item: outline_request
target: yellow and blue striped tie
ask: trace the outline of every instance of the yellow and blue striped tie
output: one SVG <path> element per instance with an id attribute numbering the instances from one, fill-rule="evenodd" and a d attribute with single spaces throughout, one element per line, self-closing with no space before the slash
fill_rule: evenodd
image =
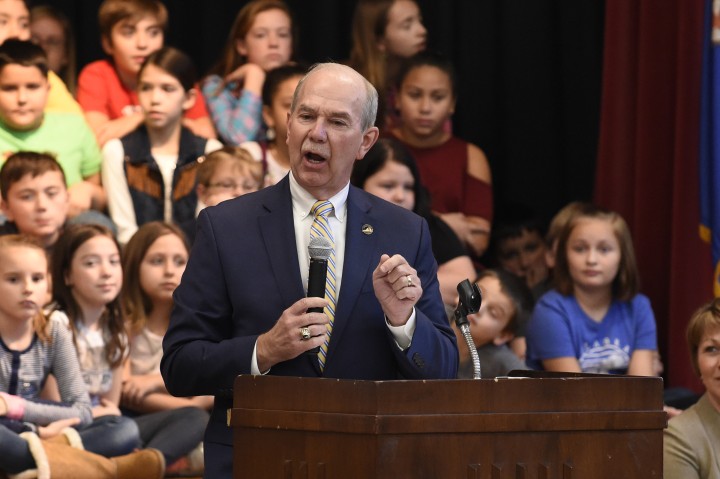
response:
<path id="1" fill-rule="evenodd" d="M 325 370 L 324 369 L 330 338 L 334 322 L 337 292 L 336 287 L 336 272 L 335 257 L 334 240 L 331 228 L 328 221 L 328 216 L 333 210 L 333 206 L 331 202 L 327 201 L 317 201 L 311 209 L 314 219 L 311 229 L 311 238 L 319 237 L 323 237 L 329 241 L 333 247 L 329 258 L 326 279 L 325 298 L 329 304 L 323 309 L 330 322 L 326 325 L 327 333 L 324 342 L 319 348 L 318 358 L 321 371 Z"/>

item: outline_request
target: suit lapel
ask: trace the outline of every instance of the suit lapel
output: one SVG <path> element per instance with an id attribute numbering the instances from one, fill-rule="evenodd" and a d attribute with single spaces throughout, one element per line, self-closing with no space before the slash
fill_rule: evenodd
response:
<path id="1" fill-rule="evenodd" d="M 259 225 L 278 290 L 284 302 L 283 310 L 305 295 L 299 270 L 292 209 L 292 202 L 290 194 L 288 177 L 287 176 L 275 187 L 276 192 L 267 198 L 264 204 L 267 214 L 258 218 Z"/>
<path id="2" fill-rule="evenodd" d="M 355 187 L 351 186 L 348 197 L 347 206 L 347 216 L 345 254 L 343 267 L 342 280 L 333 330 L 329 345 L 327 364 L 331 364 L 334 351 L 341 340 L 347 324 L 364 284 L 372 281 L 372 274 L 379 259 L 375 257 L 376 236 L 363 233 L 363 225 L 372 225 L 371 206 Z"/>

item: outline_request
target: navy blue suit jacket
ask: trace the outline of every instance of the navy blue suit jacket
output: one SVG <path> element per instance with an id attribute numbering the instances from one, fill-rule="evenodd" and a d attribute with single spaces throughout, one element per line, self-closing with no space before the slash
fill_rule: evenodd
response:
<path id="1" fill-rule="evenodd" d="M 186 270 L 174 296 L 175 304 L 169 328 L 164 338 L 161 371 L 169 392 L 178 396 L 215 395 L 215 406 L 205 435 L 206 477 L 231 477 L 232 433 L 226 422 L 226 410 L 232 407 L 232 387 L 236 375 L 250 373 L 252 353 L 258 336 L 271 328 L 287 308 L 306 295 L 298 264 L 289 181 L 287 176 L 279 184 L 204 210 L 199 216 L 197 234 Z M 272 367 L 269 374 L 373 380 L 455 378 L 458 354 L 454 335 L 447 320 L 439 291 L 429 233 L 425 219 L 351 186 L 347 200 L 346 241 L 342 281 L 324 374 L 320 372 L 316 354 L 305 354 Z M 417 270 L 424 292 L 416 307 L 416 328 L 410 348 L 400 351 L 386 324 L 384 315 L 374 293 L 371 276 L 383 253 L 400 254 Z M 363 233 L 363 225 L 372 225 L 372 235 Z"/>

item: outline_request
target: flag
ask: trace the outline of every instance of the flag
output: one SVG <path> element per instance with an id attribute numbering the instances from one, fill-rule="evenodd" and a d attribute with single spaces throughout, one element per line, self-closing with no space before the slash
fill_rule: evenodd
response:
<path id="1" fill-rule="evenodd" d="M 702 63 L 702 83 L 701 87 L 699 168 L 700 184 L 700 237 L 711 245 L 713 265 L 713 289 L 715 297 L 720 297 L 720 0 L 706 0 Z"/>

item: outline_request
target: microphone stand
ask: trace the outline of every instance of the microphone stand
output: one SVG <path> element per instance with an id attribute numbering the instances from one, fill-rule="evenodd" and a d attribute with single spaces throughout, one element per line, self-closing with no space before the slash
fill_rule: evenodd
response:
<path id="1" fill-rule="evenodd" d="M 473 379 L 481 379 L 481 367 L 478 353 L 471 335 L 467 315 L 478 312 L 482 300 L 480 291 L 476 284 L 472 283 L 467 279 L 458 284 L 457 288 L 459 295 L 459 300 L 458 305 L 454 313 L 456 325 L 460 330 L 466 342 L 471 356 L 473 367 Z"/>

